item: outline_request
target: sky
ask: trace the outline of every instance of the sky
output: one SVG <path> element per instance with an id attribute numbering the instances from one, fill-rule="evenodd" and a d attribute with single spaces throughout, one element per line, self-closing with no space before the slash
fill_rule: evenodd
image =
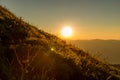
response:
<path id="1" fill-rule="evenodd" d="M 120 40 L 120 0 L 0 0 L 0 5 L 2 5 L 14 13 L 16 16 L 21 17 L 26 21 L 31 24 L 34 25 L 40 29 L 44 30 L 55 35 L 60 36 L 60 32 L 63 27 L 66 26 L 71 26 L 73 30 L 73 36 L 70 38 L 75 40 L 82 39 L 115 39 Z"/>

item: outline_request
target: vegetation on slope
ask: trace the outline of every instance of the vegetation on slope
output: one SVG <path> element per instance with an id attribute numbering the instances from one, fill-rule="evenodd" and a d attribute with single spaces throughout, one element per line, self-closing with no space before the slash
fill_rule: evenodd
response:
<path id="1" fill-rule="evenodd" d="M 101 61 L 96 58 L 91 56 L 87 53 L 81 50 L 80 49 L 68 44 L 64 41 L 60 39 L 55 36 L 38 29 L 35 27 L 25 22 L 20 18 L 18 18 L 6 9 L 1 6 L 0 7 L 0 79 L 3 80 L 120 80 L 120 70 L 113 67 Z"/>

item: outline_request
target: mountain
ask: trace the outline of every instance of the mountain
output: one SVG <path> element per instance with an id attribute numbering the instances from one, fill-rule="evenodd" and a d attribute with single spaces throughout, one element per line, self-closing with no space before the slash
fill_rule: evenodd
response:
<path id="1" fill-rule="evenodd" d="M 71 43 L 80 48 L 86 51 L 87 51 L 93 55 L 98 56 L 103 59 L 104 59 L 111 64 L 120 64 L 120 57 L 119 59 L 120 55 L 120 40 L 104 40 L 97 39 L 93 40 L 78 40 L 70 41 Z"/>
<path id="2" fill-rule="evenodd" d="M 0 80 L 120 80 L 120 71 L 119 69 L 112 66 L 107 63 L 103 62 L 103 61 L 91 56 L 90 54 L 72 45 L 68 44 L 64 41 L 53 35 L 38 29 L 34 26 L 30 25 L 20 18 L 17 17 L 8 10 L 0 6 Z"/>

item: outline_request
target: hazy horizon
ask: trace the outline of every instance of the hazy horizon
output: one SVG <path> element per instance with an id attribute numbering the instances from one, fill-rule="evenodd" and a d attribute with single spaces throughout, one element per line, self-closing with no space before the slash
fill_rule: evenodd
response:
<path id="1" fill-rule="evenodd" d="M 119 51 L 120 47 L 120 40 L 75 40 L 68 42 L 76 46 L 76 47 L 80 47 L 79 48 L 84 50 L 85 51 L 89 52 L 90 54 L 94 56 L 98 56 L 99 58 L 103 59 L 109 63 L 112 64 L 120 64 L 120 57 L 119 59 L 120 55 L 120 49 Z"/>
<path id="2" fill-rule="evenodd" d="M 120 39 L 104 39 L 100 38 L 102 39 L 98 38 L 97 39 L 95 38 L 91 39 L 67 39 L 70 40 L 76 40 L 74 41 L 81 40 L 112 40 L 119 41 Z"/>

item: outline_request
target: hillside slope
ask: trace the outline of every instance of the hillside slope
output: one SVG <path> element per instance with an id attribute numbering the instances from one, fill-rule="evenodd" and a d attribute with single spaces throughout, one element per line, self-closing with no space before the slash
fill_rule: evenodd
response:
<path id="1" fill-rule="evenodd" d="M 55 36 L 41 30 L 40 30 L 33 26 L 25 22 L 20 18 L 18 18 L 13 14 L 6 9 L 1 6 L 0 7 L 0 79 L 3 80 L 120 80 L 120 70 L 113 67 L 91 56 L 87 53 L 69 44 L 66 44 L 66 42 L 60 39 Z"/>

